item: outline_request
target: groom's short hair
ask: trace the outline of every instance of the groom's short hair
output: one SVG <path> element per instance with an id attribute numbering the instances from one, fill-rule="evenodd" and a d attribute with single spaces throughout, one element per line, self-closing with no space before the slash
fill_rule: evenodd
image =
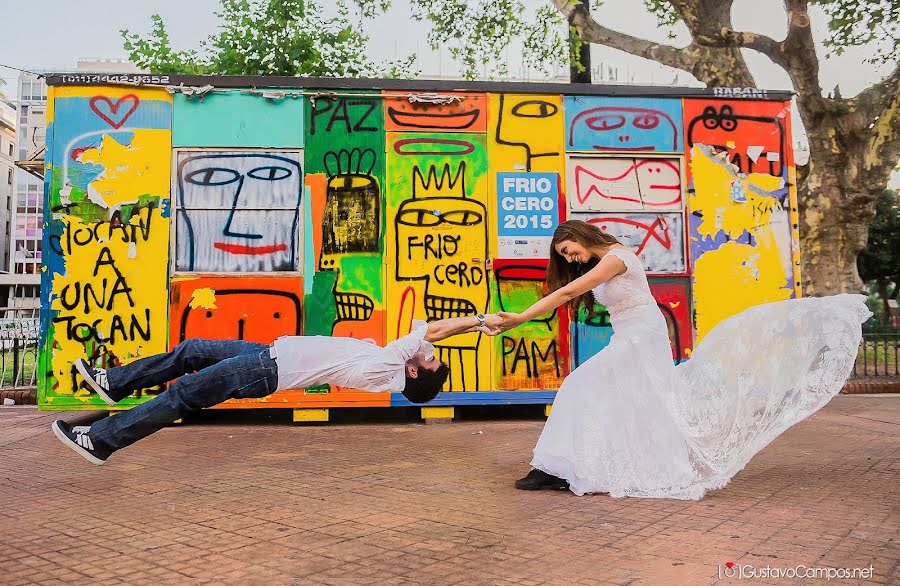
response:
<path id="1" fill-rule="evenodd" d="M 442 364 L 434 371 L 418 368 L 416 378 L 406 377 L 406 383 L 402 393 L 410 402 L 419 404 L 426 403 L 434 399 L 445 383 L 449 375 L 449 368 L 446 364 Z"/>

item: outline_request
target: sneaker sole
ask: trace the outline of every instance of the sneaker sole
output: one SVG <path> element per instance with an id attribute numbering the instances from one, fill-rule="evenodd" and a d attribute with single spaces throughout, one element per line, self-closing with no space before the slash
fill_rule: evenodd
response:
<path id="1" fill-rule="evenodd" d="M 95 465 L 101 465 L 105 464 L 105 460 L 102 460 L 94 456 L 86 450 L 72 441 L 60 428 L 57 421 L 55 421 L 50 425 L 55 436 L 65 445 Z"/>
<path id="2" fill-rule="evenodd" d="M 93 379 L 87 371 L 82 360 L 77 360 L 75 364 L 76 369 L 86 383 L 93 389 L 95 393 L 99 395 L 104 402 L 111 406 L 115 406 L 118 403 L 110 397 Z"/>

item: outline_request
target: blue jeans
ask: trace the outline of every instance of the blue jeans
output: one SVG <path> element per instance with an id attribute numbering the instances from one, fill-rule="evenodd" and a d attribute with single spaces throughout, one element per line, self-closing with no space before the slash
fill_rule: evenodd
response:
<path id="1" fill-rule="evenodd" d="M 277 364 L 269 355 L 269 346 L 245 341 L 190 339 L 181 343 L 169 352 L 140 359 L 126 365 L 109 369 L 107 373 L 110 397 L 121 400 L 135 390 L 159 385 L 177 378 L 165 391 L 154 398 L 130 409 L 96 422 L 91 426 L 90 437 L 96 449 L 110 453 L 136 442 L 184 416 L 233 398 L 255 398 L 267 396 L 277 390 Z"/>

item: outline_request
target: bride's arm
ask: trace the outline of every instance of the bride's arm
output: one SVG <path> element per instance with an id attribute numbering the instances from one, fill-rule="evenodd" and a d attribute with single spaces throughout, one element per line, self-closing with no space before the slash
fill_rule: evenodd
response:
<path id="1" fill-rule="evenodd" d="M 499 313 L 505 320 L 501 329 L 506 330 L 545 314 L 586 292 L 617 275 L 624 273 L 627 269 L 623 261 L 615 255 L 608 254 L 593 268 L 585 274 L 539 300 L 526 310 L 519 314 Z"/>

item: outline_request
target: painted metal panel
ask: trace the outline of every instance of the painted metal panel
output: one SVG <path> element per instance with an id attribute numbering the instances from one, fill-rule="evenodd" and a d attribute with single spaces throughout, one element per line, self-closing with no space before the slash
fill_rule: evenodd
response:
<path id="1" fill-rule="evenodd" d="M 571 155 L 567 162 L 570 208 L 573 212 L 602 211 L 653 211 L 658 212 L 683 210 L 681 163 L 679 159 L 669 158 L 625 158 Z"/>
<path id="2" fill-rule="evenodd" d="M 720 321 L 754 305 L 785 299 L 799 294 L 799 244 L 795 173 L 787 128 L 790 117 L 789 102 L 685 100 L 686 138 L 689 145 L 689 237 L 698 341 Z"/>
<path id="3" fill-rule="evenodd" d="M 683 141 L 682 104 L 680 99 L 651 98 L 597 97 L 568 96 L 565 105 L 566 127 L 566 149 L 572 151 L 632 152 L 682 152 L 684 148 Z"/>
<path id="4" fill-rule="evenodd" d="M 164 91 L 114 87 L 67 87 L 54 90 L 52 107 L 48 109 L 50 136 L 43 239 L 42 299 L 46 300 L 41 313 L 40 404 L 56 408 L 85 408 L 103 404 L 75 375 L 72 362 L 82 356 L 103 367 L 120 364 L 165 350 L 166 342 L 169 183 L 172 109 L 171 96 Z"/>
<path id="5" fill-rule="evenodd" d="M 254 151 L 179 151 L 176 156 L 176 219 L 175 270 L 197 272 L 260 272 L 299 271 L 299 227 L 302 192 L 302 153 L 283 151 Z"/>
<path id="6" fill-rule="evenodd" d="M 574 214 L 573 219 L 581 219 L 597 226 L 604 232 L 616 237 L 621 243 L 631 248 L 641 260 L 647 274 L 684 274 L 686 270 L 684 219 L 682 213 L 630 213 Z"/>
<path id="7" fill-rule="evenodd" d="M 201 97 L 176 95 L 174 101 L 174 116 L 173 143 L 175 147 L 235 147 L 302 148 L 304 135 L 303 100 L 290 98 L 278 99 L 268 99 L 260 96 L 238 93 L 221 93 L 211 92 Z"/>

